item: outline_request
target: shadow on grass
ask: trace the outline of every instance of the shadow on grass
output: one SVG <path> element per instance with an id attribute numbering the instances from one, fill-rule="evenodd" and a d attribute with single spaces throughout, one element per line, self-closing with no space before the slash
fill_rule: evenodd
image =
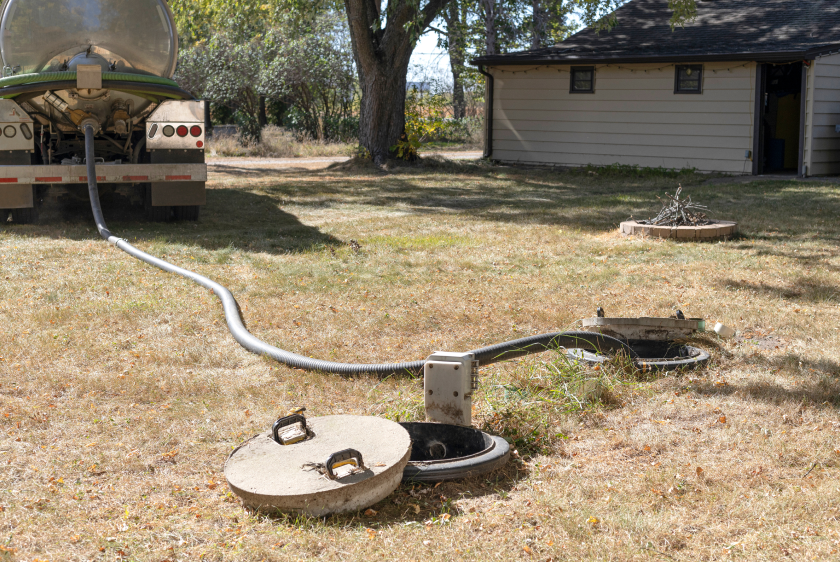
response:
<path id="1" fill-rule="evenodd" d="M 593 232 L 614 231 L 620 222 L 630 217 L 645 218 L 655 215 L 661 206 L 657 198 L 683 184 L 685 194 L 709 207 L 710 218 L 737 220 L 749 240 L 729 242 L 736 249 L 769 254 L 788 251 L 778 242 L 795 237 L 834 243 L 840 236 L 840 224 L 834 218 L 840 214 L 840 200 L 834 187 L 791 181 L 704 185 L 706 176 L 700 174 L 646 175 L 633 172 L 592 175 L 585 171 L 503 167 L 470 162 L 438 162 L 422 167 L 400 167 L 385 173 L 375 168 L 339 166 L 318 170 L 229 167 L 212 171 L 207 203 L 199 223 L 146 223 L 141 206 L 131 205 L 117 195 L 103 197 L 106 218 L 114 232 L 125 238 L 143 240 L 158 239 L 215 250 L 229 247 L 273 253 L 301 252 L 342 243 L 317 229 L 303 224 L 282 207 L 291 203 L 299 207 L 327 208 L 354 205 L 369 206 L 421 215 L 459 214 L 468 218 L 502 223 L 550 225 Z M 87 239 L 96 237 L 87 204 L 77 203 L 44 215 L 40 225 L 9 227 L 24 236 Z M 791 251 L 790 258 L 812 261 Z"/>
<path id="2" fill-rule="evenodd" d="M 751 282 L 744 280 L 737 281 L 730 279 L 718 282 L 719 287 L 727 289 L 741 289 L 772 298 L 781 298 L 786 300 L 816 303 L 832 303 L 840 301 L 840 285 L 813 279 L 801 277 L 789 286 L 782 286 L 761 282 Z"/>
<path id="3" fill-rule="evenodd" d="M 370 507 L 376 514 L 367 515 L 362 511 L 319 518 L 289 515 L 268 515 L 279 523 L 300 526 L 324 526 L 342 528 L 361 524 L 369 528 L 385 528 L 398 525 L 446 525 L 464 513 L 454 502 L 465 497 L 480 498 L 489 498 L 495 501 L 504 501 L 520 481 L 528 478 L 531 470 L 517 459 L 512 458 L 505 466 L 488 474 L 466 479 L 434 483 L 416 483 L 404 482 L 388 497 Z"/>
<path id="4" fill-rule="evenodd" d="M 283 210 L 281 201 L 267 195 L 245 189 L 223 188 L 207 190 L 207 205 L 202 208 L 200 221 L 194 222 L 177 222 L 157 223 L 146 220 L 143 205 L 134 204 L 122 193 L 105 193 L 100 198 L 107 225 L 115 235 L 131 241 L 161 241 L 188 246 L 196 246 L 209 250 L 233 249 L 280 254 L 321 250 L 325 247 L 343 245 L 342 241 L 322 232 L 318 228 L 305 225 L 294 215 Z M 10 225 L 2 228 L 8 232 L 22 236 L 78 240 L 99 240 L 92 217 L 88 201 L 80 200 L 55 201 L 50 199 L 40 209 L 41 221 L 34 225 Z"/>
<path id="5" fill-rule="evenodd" d="M 628 218 L 650 218 L 662 208 L 658 198 L 672 192 L 681 184 L 694 201 L 708 206 L 710 218 L 738 221 L 746 237 L 777 236 L 785 239 L 795 236 L 834 240 L 840 235 L 840 227 L 833 218 L 840 214 L 840 200 L 834 187 L 794 181 L 782 181 L 704 185 L 707 176 L 700 174 L 646 175 L 633 172 L 592 175 L 584 171 L 490 166 L 487 162 L 439 162 L 417 167 L 405 166 L 383 172 L 378 169 L 344 163 L 325 169 L 302 172 L 298 169 L 258 170 L 249 177 L 260 179 L 261 189 L 274 199 L 291 198 L 304 205 L 308 201 L 327 206 L 350 202 L 378 207 L 407 209 L 416 214 L 463 213 L 479 219 L 499 222 L 555 225 L 594 231 L 609 231 Z M 216 172 L 221 177 L 236 177 L 249 174 L 250 170 Z M 744 248 L 756 249 L 745 243 Z"/>
<path id="6" fill-rule="evenodd" d="M 812 407 L 836 409 L 840 404 L 840 364 L 826 359 L 810 360 L 796 354 L 789 353 L 781 356 L 767 357 L 758 354 L 747 358 L 747 362 L 764 370 L 786 375 L 798 381 L 794 389 L 766 382 L 757 382 L 740 385 L 736 384 L 728 384 L 724 386 L 718 386 L 713 382 L 698 383 L 694 393 L 711 396 L 718 395 L 736 395 L 746 399 L 750 398 L 773 404 L 781 404 L 787 402 L 806 403 Z M 809 376 L 803 381 L 802 374 Z M 811 375 L 819 375 L 818 380 Z"/>

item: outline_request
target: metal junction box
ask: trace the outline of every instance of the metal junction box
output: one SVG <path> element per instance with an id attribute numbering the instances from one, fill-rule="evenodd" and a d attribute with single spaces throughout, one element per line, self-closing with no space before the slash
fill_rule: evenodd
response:
<path id="1" fill-rule="evenodd" d="M 467 426 L 471 426 L 472 395 L 477 386 L 478 363 L 471 353 L 436 352 L 427 358 L 424 368 L 424 387 L 426 420 L 434 422 Z"/>

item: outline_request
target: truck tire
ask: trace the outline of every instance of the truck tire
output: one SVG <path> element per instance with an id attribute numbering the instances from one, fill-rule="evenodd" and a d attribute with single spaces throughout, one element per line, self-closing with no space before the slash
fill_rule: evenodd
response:
<path id="1" fill-rule="evenodd" d="M 12 222 L 19 224 L 33 224 L 38 222 L 38 211 L 36 207 L 28 208 L 12 209 Z"/>
<path id="2" fill-rule="evenodd" d="M 151 201 L 151 188 L 147 187 L 145 190 L 145 201 L 144 205 L 146 214 L 148 220 L 154 222 L 165 222 L 170 220 L 173 208 L 170 206 L 152 206 Z"/>
<path id="3" fill-rule="evenodd" d="M 200 206 L 196 205 L 191 206 L 175 206 L 174 208 L 175 220 L 182 221 L 196 221 L 199 219 L 200 211 Z"/>
<path id="4" fill-rule="evenodd" d="M 155 222 L 166 222 L 170 220 L 172 212 L 172 208 L 168 206 L 149 206 L 147 209 L 147 217 L 150 221 Z"/>

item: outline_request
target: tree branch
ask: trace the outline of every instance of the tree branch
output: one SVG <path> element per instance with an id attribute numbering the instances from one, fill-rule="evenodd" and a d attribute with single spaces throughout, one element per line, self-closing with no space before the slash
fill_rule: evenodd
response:
<path id="1" fill-rule="evenodd" d="M 403 0 L 395 0 L 395 6 L 391 9 L 391 0 L 389 0 L 388 17 L 387 27 L 382 39 L 382 44 L 390 53 L 394 53 L 407 47 L 407 42 L 411 39 L 410 35 L 404 28 L 413 21 L 417 23 L 420 34 L 427 29 L 450 0 L 430 0 L 423 9 L 418 10 L 420 0 L 416 0 L 417 4 Z"/>
<path id="2" fill-rule="evenodd" d="M 423 30 L 425 30 L 439 14 L 442 9 L 451 1 L 449 0 L 430 0 L 426 6 L 422 11 L 421 25 Z"/>
<path id="3" fill-rule="evenodd" d="M 345 7 L 351 39 L 352 48 L 356 64 L 361 67 L 364 61 L 369 61 L 376 57 L 376 36 L 372 25 L 380 20 L 375 0 L 345 0 Z"/>

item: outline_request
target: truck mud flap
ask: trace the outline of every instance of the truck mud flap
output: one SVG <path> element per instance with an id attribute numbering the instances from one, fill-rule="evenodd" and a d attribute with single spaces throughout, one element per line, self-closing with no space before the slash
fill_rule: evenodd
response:
<path id="1" fill-rule="evenodd" d="M 33 186 L 29 184 L 5 184 L 0 182 L 0 209 L 7 210 L 33 208 L 35 203 Z"/>
<path id="2" fill-rule="evenodd" d="M 151 206 L 202 206 L 206 204 L 206 193 L 205 182 L 185 181 L 174 181 L 170 182 L 151 182 Z"/>

